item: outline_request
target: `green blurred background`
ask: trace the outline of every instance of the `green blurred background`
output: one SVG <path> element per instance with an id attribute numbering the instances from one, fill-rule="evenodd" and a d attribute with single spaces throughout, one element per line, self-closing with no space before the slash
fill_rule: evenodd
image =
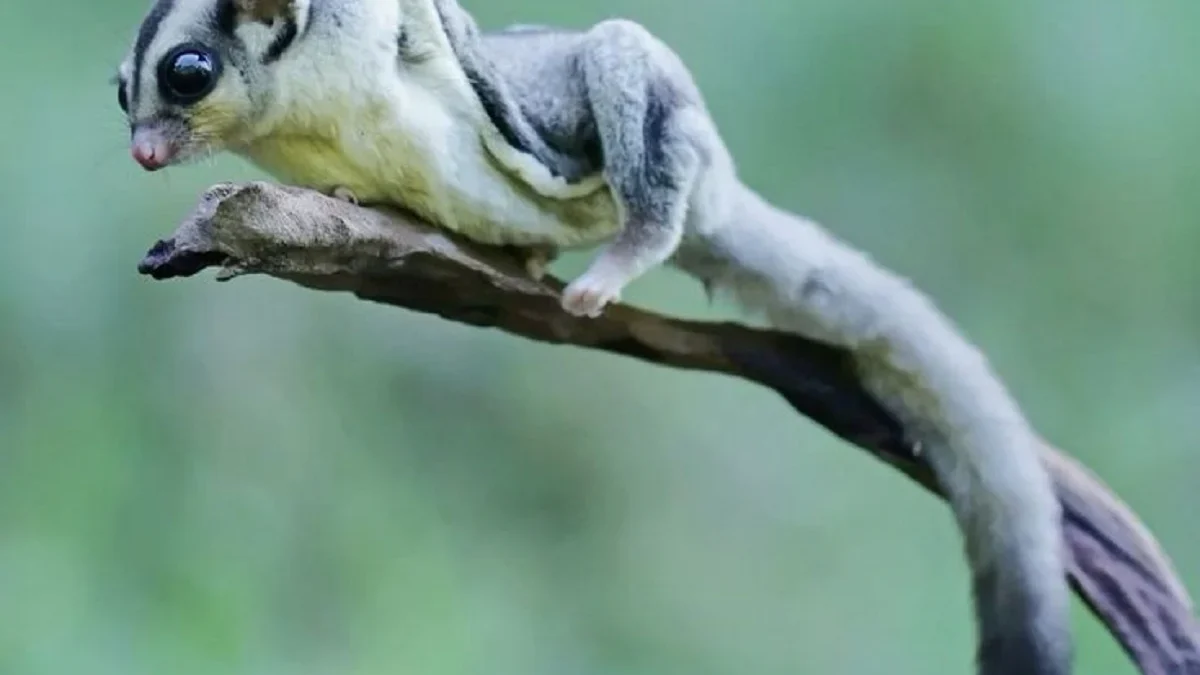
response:
<path id="1" fill-rule="evenodd" d="M 146 6 L 146 0 L 9 2 L 0 11 L 0 199 L 4 215 L 0 270 L 0 674 L 471 675 L 620 675 L 967 673 L 973 649 L 966 570 L 948 511 L 907 481 L 793 413 L 774 394 L 731 379 L 659 369 L 615 357 L 547 346 L 259 278 L 154 283 L 134 273 L 142 252 L 176 223 L 210 182 L 261 176 L 235 157 L 148 176 L 132 163 L 110 78 Z M 1099 473 L 1152 526 L 1192 589 L 1200 593 L 1200 537 L 1196 537 L 1200 371 L 1197 247 L 1200 243 L 1200 47 L 1198 2 L 845 0 L 474 0 L 466 3 L 487 28 L 518 21 L 580 26 L 610 16 L 634 17 L 661 35 L 690 62 L 747 180 L 777 203 L 816 218 L 927 289 L 988 353 L 1041 430 Z M 708 307 L 695 283 L 664 270 L 634 285 L 627 300 L 687 316 L 736 317 L 733 307 Z M 1080 673 L 1131 674 L 1115 644 L 1079 609 Z M 570 255 L 555 270 L 569 277 L 589 259 Z"/>

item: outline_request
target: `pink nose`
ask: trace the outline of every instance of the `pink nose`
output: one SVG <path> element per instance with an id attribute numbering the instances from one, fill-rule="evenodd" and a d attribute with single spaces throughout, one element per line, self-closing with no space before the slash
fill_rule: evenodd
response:
<path id="1" fill-rule="evenodd" d="M 131 151 L 132 156 L 144 169 L 153 171 L 163 167 L 166 161 L 164 152 L 158 147 L 152 144 L 144 143 L 132 144 Z"/>
<path id="2" fill-rule="evenodd" d="M 172 146 L 163 136 L 163 134 L 152 128 L 143 128 L 135 131 L 131 143 L 131 155 L 145 170 L 152 171 L 161 169 L 170 163 L 174 153 Z"/>

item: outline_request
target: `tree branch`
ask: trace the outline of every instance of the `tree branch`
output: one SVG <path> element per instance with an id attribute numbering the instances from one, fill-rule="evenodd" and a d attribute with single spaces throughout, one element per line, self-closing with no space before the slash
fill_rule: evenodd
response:
<path id="1" fill-rule="evenodd" d="M 563 285 L 558 280 L 531 281 L 516 258 L 503 250 L 473 245 L 397 212 L 364 209 L 302 189 L 257 182 L 213 186 L 170 238 L 157 242 L 139 265 L 139 271 L 158 279 L 191 276 L 209 267 L 219 267 L 218 280 L 251 273 L 266 274 L 318 290 L 351 292 L 357 297 L 439 316 L 460 323 L 493 328 L 536 341 L 602 350 L 666 366 L 723 373 L 758 383 L 778 392 L 799 412 L 899 470 L 935 494 L 941 494 L 928 467 L 911 451 L 900 426 L 859 384 L 846 351 L 790 334 L 723 323 L 678 320 L 622 305 L 612 307 L 599 319 L 575 318 L 560 311 L 557 297 Z M 1071 553 L 1069 575 L 1074 589 L 1146 675 L 1200 674 L 1200 630 L 1187 592 L 1151 534 L 1119 499 L 1074 461 L 1047 446 L 1046 454 L 1064 510 L 1065 537 Z"/>

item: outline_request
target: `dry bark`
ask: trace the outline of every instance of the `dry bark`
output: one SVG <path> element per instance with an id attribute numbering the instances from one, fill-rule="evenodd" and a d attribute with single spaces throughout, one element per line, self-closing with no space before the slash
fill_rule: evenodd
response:
<path id="1" fill-rule="evenodd" d="M 220 267 L 219 280 L 254 273 L 285 279 L 312 289 L 350 292 L 360 298 L 436 315 L 460 323 L 493 328 L 539 342 L 570 345 L 615 353 L 666 366 L 723 373 L 755 382 L 779 392 L 796 410 L 887 463 L 940 497 L 939 489 L 929 469 L 908 445 L 898 424 L 859 384 L 846 351 L 794 335 L 724 323 L 679 320 L 623 305 L 612 306 L 600 319 L 575 318 L 559 310 L 560 281 L 548 278 L 538 283 L 527 278 L 514 254 L 465 242 L 398 212 L 364 209 L 302 189 L 257 182 L 213 186 L 171 237 L 155 244 L 138 268 L 157 279 L 191 276 L 209 267 Z M 1062 505 L 1072 587 L 1146 675 L 1200 675 L 1200 630 L 1187 592 L 1151 534 L 1109 489 L 1067 456 L 1048 446 L 1046 452 Z"/>

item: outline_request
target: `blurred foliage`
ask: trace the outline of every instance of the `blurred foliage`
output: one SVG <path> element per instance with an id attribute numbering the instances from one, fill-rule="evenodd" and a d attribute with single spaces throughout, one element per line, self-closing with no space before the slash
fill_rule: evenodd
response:
<path id="1" fill-rule="evenodd" d="M 183 215 L 208 183 L 261 175 L 235 158 L 146 176 L 131 161 L 110 78 L 145 8 L 145 0 L 11 2 L 1 9 L 0 193 L 5 237 L 0 262 L 0 673 L 130 675 L 617 674 L 966 673 L 973 649 L 966 572 L 949 512 L 908 482 L 794 414 L 771 393 L 725 378 L 660 369 L 608 356 L 550 347 L 262 279 L 153 283 L 134 274 L 139 255 Z M 618 14 L 645 22 L 691 63 L 747 181 L 779 204 L 817 218 L 925 288 L 990 355 L 1039 427 L 1107 480 L 1151 525 L 1193 589 L 1200 592 L 1200 537 L 1196 537 L 1200 286 L 1200 88 L 1197 2 L 843 0 L 497 0 L 466 2 L 487 27 L 518 21 L 580 25 Z M 737 316 L 732 307 L 708 307 L 695 284 L 664 270 L 631 288 L 629 301 L 692 316 Z M 1080 673 L 1116 675 L 1133 672 L 1112 641 L 1079 610 Z M 580 271 L 588 254 L 571 255 L 556 268 L 565 276 Z"/>

